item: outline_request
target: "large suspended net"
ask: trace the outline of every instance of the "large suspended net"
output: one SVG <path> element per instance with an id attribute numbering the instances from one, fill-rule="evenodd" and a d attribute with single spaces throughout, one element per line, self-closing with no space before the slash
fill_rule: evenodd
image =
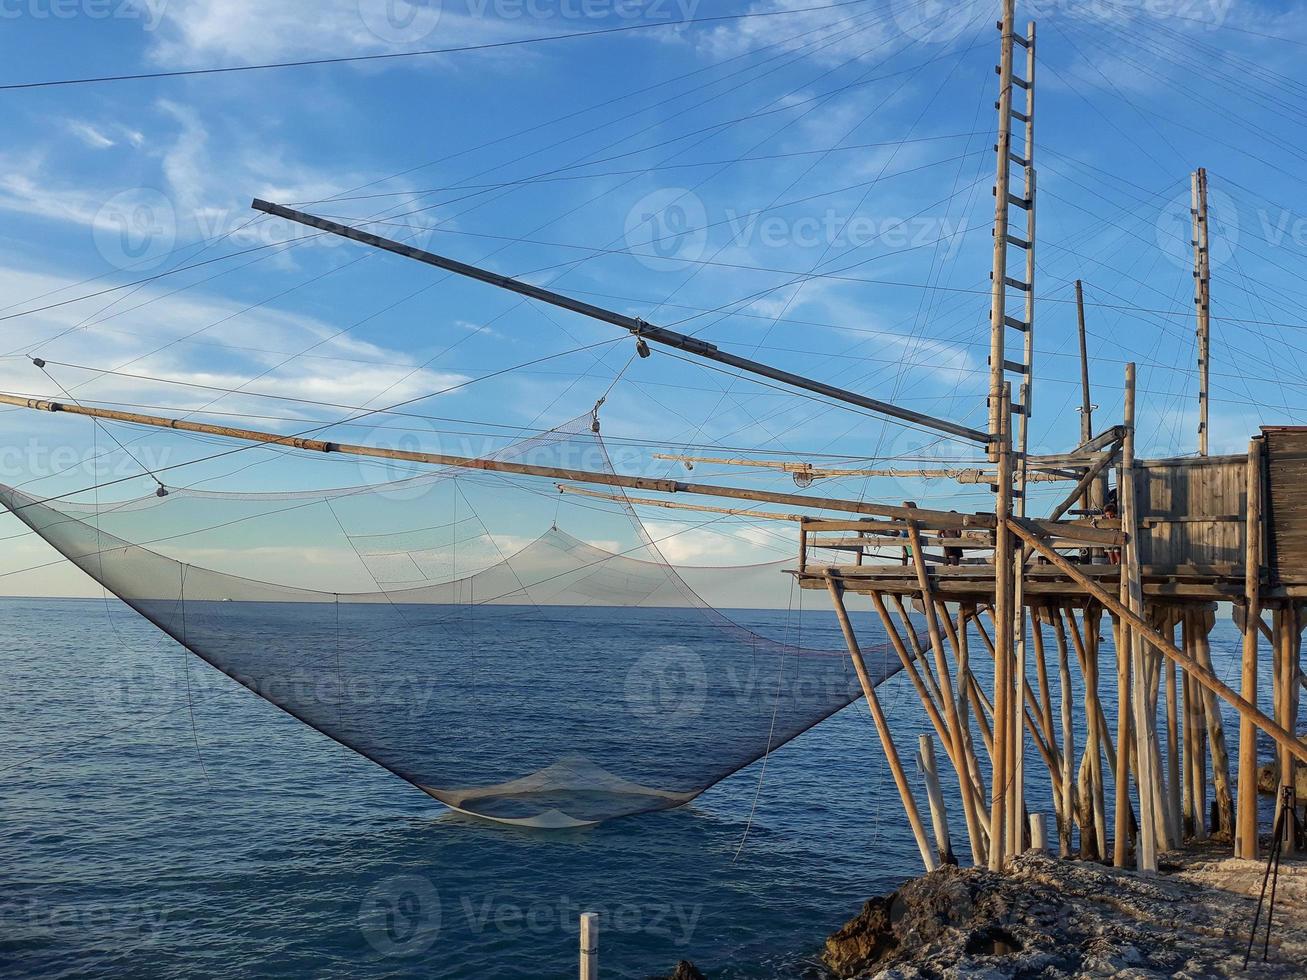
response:
<path id="1" fill-rule="evenodd" d="M 196 655 L 305 723 L 388 769 L 454 809 L 502 821 L 545 827 L 573 826 L 680 805 L 849 704 L 862 692 L 830 618 L 817 626 L 784 607 L 786 562 L 735 567 L 675 567 L 662 553 L 688 540 L 684 524 L 642 523 L 626 502 L 560 495 L 554 485 L 535 478 L 445 468 L 405 479 L 383 466 L 358 487 L 281 493 L 223 493 L 185 489 L 129 501 L 40 500 L 16 489 L 0 488 L 0 501 L 78 567 Z M 612 472 L 606 448 L 586 419 L 492 454 L 500 460 Z M 876 682 L 897 670 L 883 650 L 864 651 Z M 782 596 L 781 609 L 758 610 L 765 596 Z"/>

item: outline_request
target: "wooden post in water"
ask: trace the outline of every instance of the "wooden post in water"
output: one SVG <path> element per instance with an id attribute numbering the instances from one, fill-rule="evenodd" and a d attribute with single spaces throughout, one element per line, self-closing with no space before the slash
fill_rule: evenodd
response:
<path id="1" fill-rule="evenodd" d="M 938 865 L 926 833 L 905 772 L 892 737 L 891 732 L 868 671 L 844 602 L 842 585 L 828 571 L 826 582 L 846 644 L 881 742 L 883 750 L 900 795 L 911 828 L 927 872 L 934 871 Z"/>
<path id="2" fill-rule="evenodd" d="M 946 810 L 936 765 L 933 740 L 929 734 L 922 734 L 919 738 L 918 766 L 922 773 L 926 789 L 939 864 L 958 864 L 951 845 Z"/>
<path id="3" fill-rule="evenodd" d="M 579 974 L 580 980 L 598 980 L 599 975 L 598 952 L 599 930 L 599 918 L 597 913 L 582 913 L 580 917 L 580 969 Z"/>
<path id="4" fill-rule="evenodd" d="M 1245 618 L 1243 636 L 1241 696 L 1250 703 L 1257 704 L 1258 672 L 1257 660 L 1261 612 L 1260 579 L 1262 522 L 1261 517 L 1261 440 L 1255 438 L 1250 442 L 1247 467 L 1247 500 L 1245 570 Z M 1241 720 L 1239 753 L 1236 857 L 1255 860 L 1258 854 L 1256 727 L 1245 715 Z"/>
<path id="5" fill-rule="evenodd" d="M 1229 755 L 1219 703 L 1214 694 L 1199 685 L 1202 699 L 1208 744 L 1210 749 L 1213 778 L 1213 789 L 1217 810 L 1217 820 L 1214 830 L 1233 843 L 1235 835 L 1234 805 L 1230 769 Z M 1215 623 L 1215 606 L 1207 605 L 1193 610 L 1191 618 L 1193 633 L 1193 656 L 1203 669 L 1212 671 L 1209 635 Z"/>
<path id="6" fill-rule="evenodd" d="M 1042 854 L 1047 854 L 1048 848 L 1046 822 L 1044 813 L 1034 813 L 1029 816 L 1030 838 L 1030 850 Z"/>

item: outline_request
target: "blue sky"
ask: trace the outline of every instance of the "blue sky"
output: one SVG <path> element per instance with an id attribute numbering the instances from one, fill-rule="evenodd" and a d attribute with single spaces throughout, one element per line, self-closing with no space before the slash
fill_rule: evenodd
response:
<path id="1" fill-rule="evenodd" d="M 624 471 L 677 473 L 648 454 L 663 450 L 945 465 L 976 457 L 971 448 L 660 354 L 641 361 L 618 331 L 343 242 L 325 242 L 248 209 L 253 196 L 298 205 L 555 288 L 886 400 L 983 428 L 998 5 L 871 0 L 838 8 L 402 60 L 7 91 L 0 188 L 4 353 L 40 355 L 48 374 L 18 355 L 0 360 L 0 390 L 235 417 L 288 432 L 406 401 L 408 417 L 378 415 L 330 430 L 336 439 L 481 454 L 586 413 L 606 393 L 602 428 Z M 1194 452 L 1197 408 L 1188 223 L 1189 172 L 1207 166 L 1213 206 L 1213 451 L 1241 451 L 1258 424 L 1303 422 L 1307 214 L 1302 195 L 1306 22 L 1301 5 L 1220 0 L 1020 4 L 1039 23 L 1037 359 L 1033 449 L 1057 452 L 1077 441 L 1079 399 L 1072 279 L 1085 280 L 1097 423 L 1119 421 L 1124 360 L 1139 362 L 1141 452 L 1157 456 Z M 402 1 L 10 0 L 3 5 L 6 83 L 440 48 L 699 17 L 821 6 L 818 0 L 450 0 L 413 10 Z M 130 457 L 84 421 L 15 411 L 0 414 L 1 480 L 47 496 L 212 454 L 213 444 L 115 427 Z M 217 461 L 167 470 L 170 485 L 238 491 L 338 486 L 401 475 L 349 461 L 304 462 L 256 449 L 257 467 Z M 676 514 L 650 513 L 672 560 L 715 564 L 782 558 L 791 548 L 772 531 L 741 522 L 691 532 Z M 987 494 L 936 482 L 874 480 L 819 484 L 819 492 L 985 509 Z M 0 592 L 85 592 L 74 572 L 50 569 L 0 578 Z M 4 573 L 49 561 L 52 553 L 6 517 Z M 528 539 L 549 516 L 516 514 L 509 532 Z M 787 478 L 733 471 L 733 482 L 786 489 Z M 111 497 L 149 492 L 149 477 L 114 484 Z"/>

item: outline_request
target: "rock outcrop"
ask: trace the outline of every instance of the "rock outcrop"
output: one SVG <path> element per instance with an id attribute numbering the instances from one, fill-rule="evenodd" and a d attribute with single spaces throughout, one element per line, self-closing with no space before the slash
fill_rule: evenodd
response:
<path id="1" fill-rule="evenodd" d="M 1212 851 L 1204 855 L 1167 855 L 1172 861 L 1161 874 L 1148 876 L 1087 863 L 1054 860 L 1031 854 L 1018 858 L 1008 873 L 946 867 L 866 904 L 860 914 L 827 940 L 823 962 L 838 977 L 1018 977 L 1022 978 L 1208 976 L 1244 975 L 1242 965 L 1264 869 L 1263 864 L 1218 857 Z M 1307 864 L 1287 861 L 1282 865 L 1268 963 L 1260 962 L 1264 931 L 1260 931 L 1254 956 L 1257 976 L 1303 976 L 1307 957 Z"/>

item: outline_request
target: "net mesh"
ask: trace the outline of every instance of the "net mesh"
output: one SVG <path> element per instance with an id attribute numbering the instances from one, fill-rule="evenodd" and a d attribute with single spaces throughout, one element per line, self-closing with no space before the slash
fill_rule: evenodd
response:
<path id="1" fill-rule="evenodd" d="M 369 482 L 342 489 L 271 493 L 223 493 L 188 489 L 127 501 L 42 500 L 15 489 L 0 487 L 0 502 L 82 570 L 188 649 L 270 702 L 459 810 L 502 821 L 548 827 L 574 826 L 682 804 L 855 700 L 861 690 L 828 612 L 815 624 L 784 609 L 759 611 L 760 596 L 788 594 L 780 562 L 736 567 L 673 566 L 662 551 L 704 529 L 642 522 L 625 502 L 566 496 L 538 479 L 451 468 L 397 480 L 393 468 L 365 469 Z M 493 454 L 498 459 L 612 472 L 608 452 L 586 419 Z M 897 670 L 884 650 L 867 650 L 868 667 L 877 682 Z"/>

